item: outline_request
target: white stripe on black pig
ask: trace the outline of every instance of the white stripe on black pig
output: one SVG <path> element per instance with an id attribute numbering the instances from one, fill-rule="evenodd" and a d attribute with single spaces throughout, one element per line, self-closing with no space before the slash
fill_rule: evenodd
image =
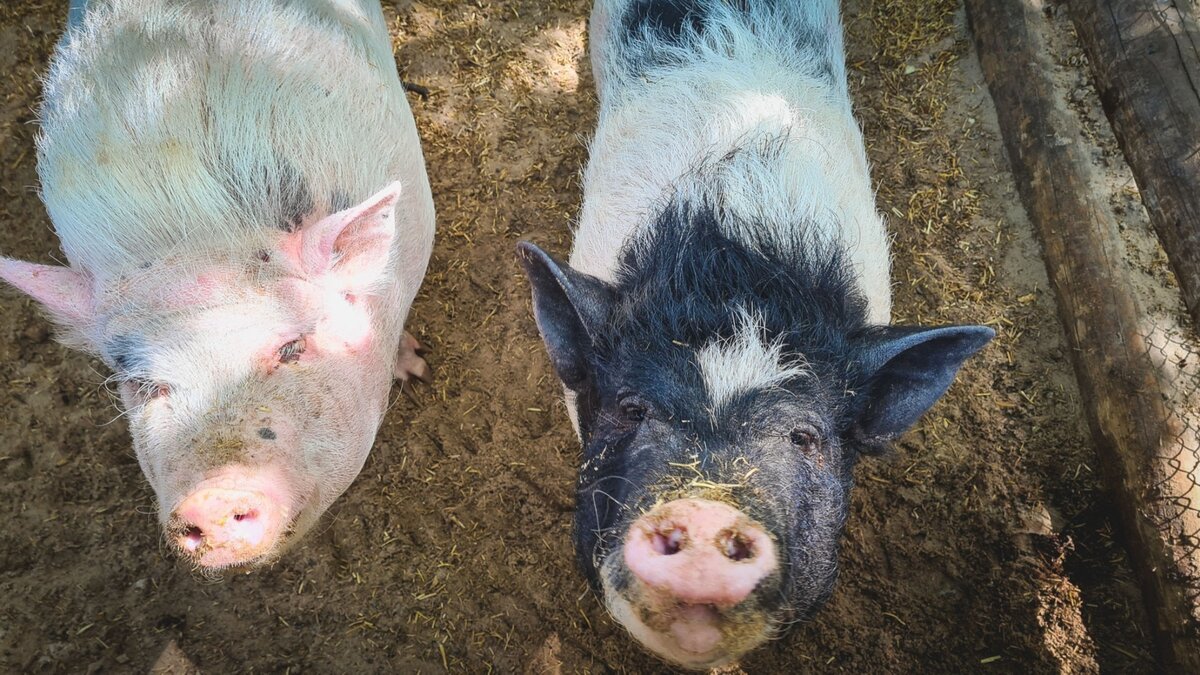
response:
<path id="1" fill-rule="evenodd" d="M 306 531 L 359 474 L 386 408 L 393 377 L 426 376 L 427 368 L 403 325 L 432 253 L 434 210 L 415 124 L 395 66 L 386 21 L 376 0 L 296 0 L 292 2 L 97 0 L 73 3 L 68 31 L 57 48 L 46 83 L 38 150 L 42 195 L 70 266 L 50 266 L 0 258 L 0 277 L 38 300 L 60 327 L 63 341 L 100 357 L 113 371 L 140 463 L 155 492 L 167 538 L 186 559 L 203 569 L 246 567 L 268 562 Z"/>
<path id="2" fill-rule="evenodd" d="M 613 616 L 640 642 L 665 660 L 693 669 L 727 664 L 819 608 L 832 591 L 855 460 L 880 451 L 912 425 L 946 390 L 962 363 L 994 337 L 990 328 L 890 326 L 888 237 L 874 204 L 861 134 L 851 113 L 836 0 L 598 0 L 590 21 L 592 60 L 600 97 L 600 118 L 584 180 L 584 204 L 568 267 L 527 242 L 518 250 L 532 287 L 536 318 L 585 451 L 578 483 L 575 534 L 579 562 Z"/>

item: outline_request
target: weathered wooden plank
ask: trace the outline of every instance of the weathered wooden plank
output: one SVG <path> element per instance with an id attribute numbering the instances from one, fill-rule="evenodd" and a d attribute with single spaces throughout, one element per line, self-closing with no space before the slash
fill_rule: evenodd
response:
<path id="1" fill-rule="evenodd" d="M 1198 524 L 1185 522 L 1194 516 L 1171 499 L 1194 490 L 1186 475 L 1167 466 L 1163 458 L 1192 455 L 1179 445 L 1185 441 L 1177 420 L 1164 405 L 1158 371 L 1148 355 L 1141 323 L 1144 315 L 1132 292 L 1116 221 L 1105 204 L 1089 189 L 1090 163 L 1074 139 L 1080 137 L 1077 121 L 1065 108 L 1048 77 L 1052 64 L 1033 24 L 1044 20 L 1028 0 L 965 0 L 983 70 L 997 110 L 1004 141 L 1021 198 L 1043 246 L 1045 262 L 1069 345 L 1086 415 L 1118 521 L 1151 619 L 1156 655 L 1163 671 L 1200 674 L 1200 640 L 1191 553 L 1179 550 L 1183 528 L 1192 533 Z"/>
<path id="2" fill-rule="evenodd" d="M 1140 189 L 1142 198 L 1177 278 L 1194 327 L 1200 327 L 1200 29 L 1195 22 L 1194 8 L 1184 0 L 1069 0 L 1069 11 L 1078 35 L 1088 55 L 1094 80 L 1103 106 Z"/>

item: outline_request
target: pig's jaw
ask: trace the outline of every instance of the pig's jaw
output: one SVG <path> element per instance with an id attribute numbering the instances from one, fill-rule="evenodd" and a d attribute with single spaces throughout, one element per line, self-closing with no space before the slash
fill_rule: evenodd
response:
<path id="1" fill-rule="evenodd" d="M 682 667 L 694 670 L 704 670 L 730 664 L 767 640 L 772 633 L 768 619 L 762 611 L 741 611 L 719 608 L 712 605 L 681 604 L 669 602 L 660 604 L 653 598 L 654 594 L 636 579 L 629 579 L 627 590 L 619 591 L 613 581 L 619 573 L 620 551 L 609 555 L 601 570 L 601 583 L 606 607 L 613 618 L 625 628 L 633 638 L 661 659 Z"/>

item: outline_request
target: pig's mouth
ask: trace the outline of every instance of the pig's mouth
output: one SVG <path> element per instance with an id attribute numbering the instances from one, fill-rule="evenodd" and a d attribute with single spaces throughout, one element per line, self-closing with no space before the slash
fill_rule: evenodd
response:
<path id="1" fill-rule="evenodd" d="M 294 520 L 286 519 L 278 523 L 263 522 L 265 519 L 261 513 L 250 510 L 244 513 L 233 514 L 223 522 L 212 523 L 208 527 L 221 529 L 217 532 L 174 518 L 164 530 L 170 547 L 179 558 L 195 570 L 207 574 L 218 574 L 226 572 L 247 572 L 270 565 L 277 561 L 295 538 Z"/>
<path id="2" fill-rule="evenodd" d="M 251 533 L 239 538 L 216 543 L 212 542 L 205 533 L 193 525 L 174 523 L 166 531 L 171 547 L 177 556 L 196 571 L 209 575 L 218 575 L 230 572 L 248 572 L 274 564 L 289 547 L 294 538 L 294 530 L 290 522 L 278 533 L 268 531 L 264 528 L 258 533 Z"/>
<path id="3" fill-rule="evenodd" d="M 620 568 L 620 555 L 609 555 L 601 571 L 605 603 L 609 612 L 641 644 L 660 658 L 684 668 L 702 670 L 731 664 L 775 634 L 775 623 L 754 597 L 750 598 L 734 606 L 724 607 L 713 604 L 696 604 L 681 602 L 656 592 Z M 618 577 L 622 577 L 625 583 L 618 583 Z"/>

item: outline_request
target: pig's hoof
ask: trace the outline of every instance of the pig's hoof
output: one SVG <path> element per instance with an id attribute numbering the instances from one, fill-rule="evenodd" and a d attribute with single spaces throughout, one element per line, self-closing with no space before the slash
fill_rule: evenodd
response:
<path id="1" fill-rule="evenodd" d="M 394 376 L 405 383 L 414 378 L 429 384 L 432 378 L 431 370 L 427 363 L 419 354 L 423 349 L 420 343 L 409 333 L 405 332 L 401 340 L 394 371 Z"/>
<path id="2" fill-rule="evenodd" d="M 406 92 L 416 93 L 424 101 L 429 99 L 431 92 L 427 87 L 414 83 L 406 81 L 402 81 L 402 84 Z"/>

